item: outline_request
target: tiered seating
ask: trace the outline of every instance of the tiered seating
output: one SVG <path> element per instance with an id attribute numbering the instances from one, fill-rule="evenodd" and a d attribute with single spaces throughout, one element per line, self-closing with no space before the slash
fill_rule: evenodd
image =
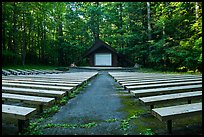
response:
<path id="1" fill-rule="evenodd" d="M 70 91 L 71 92 L 78 86 L 86 82 L 97 74 L 96 72 L 79 72 L 75 73 L 70 73 L 50 74 L 28 75 L 21 75 L 15 76 L 17 75 L 9 76 L 2 76 L 2 104 L 2 113 L 4 117 L 13 118 L 18 120 L 19 122 L 19 126 L 18 126 L 20 133 L 22 129 L 24 124 L 33 116 L 29 114 L 33 114 L 36 113 L 36 110 L 40 110 L 37 112 L 43 112 L 44 107 L 42 106 L 48 106 L 53 105 L 56 100 L 62 98 L 62 97 L 68 95 Z M 14 102 L 20 102 L 24 104 L 30 104 L 37 108 L 35 108 L 16 106 L 15 104 L 11 105 L 8 105 L 7 102 L 11 103 Z"/>
<path id="2" fill-rule="evenodd" d="M 187 115 L 192 116 L 195 114 L 202 114 L 202 103 L 198 102 L 202 97 L 202 75 L 191 75 L 159 74 L 147 73 L 125 72 L 109 72 L 110 75 L 130 93 L 135 97 L 137 97 L 141 103 L 150 106 L 151 114 L 162 121 L 167 121 L 167 128 L 169 133 L 172 133 L 172 120 L 179 118 L 186 117 Z M 171 101 L 176 101 L 177 105 L 171 106 L 171 102 L 169 107 L 164 107 L 154 108 L 156 104 L 160 105 L 165 103 L 166 104 Z M 186 104 L 179 105 L 181 104 L 178 102 L 182 102 L 186 100 Z M 190 104 L 192 100 L 198 101 L 195 103 Z"/>
<path id="3" fill-rule="evenodd" d="M 7 75 L 11 75 L 11 72 L 10 72 L 6 70 L 2 69 L 2 75 L 7 76 Z"/>
<path id="4" fill-rule="evenodd" d="M 30 69 L 32 70 L 24 69 L 26 70 L 18 69 L 10 69 L 6 70 L 2 69 L 2 74 L 3 76 L 12 75 L 32 75 L 36 74 L 34 75 L 39 74 L 54 74 L 67 73 L 67 71 L 52 70 L 42 70 Z"/>

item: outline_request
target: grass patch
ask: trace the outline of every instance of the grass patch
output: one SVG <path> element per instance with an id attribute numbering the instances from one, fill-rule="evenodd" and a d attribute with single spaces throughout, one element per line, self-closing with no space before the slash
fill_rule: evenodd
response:
<path id="1" fill-rule="evenodd" d="M 105 122 L 115 122 L 119 120 L 115 118 L 113 118 L 105 120 Z"/>
<path id="2" fill-rule="evenodd" d="M 57 124 L 49 123 L 43 126 L 43 128 L 53 128 L 57 127 L 64 128 L 73 128 L 73 129 L 78 127 L 79 128 L 89 128 L 97 126 L 98 125 L 94 122 L 89 122 L 91 123 L 81 124 Z"/>

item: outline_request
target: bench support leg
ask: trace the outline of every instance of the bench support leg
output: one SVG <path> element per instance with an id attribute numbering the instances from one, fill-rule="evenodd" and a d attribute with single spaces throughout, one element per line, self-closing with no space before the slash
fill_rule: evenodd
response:
<path id="1" fill-rule="evenodd" d="M 39 105 L 39 112 L 42 113 L 43 111 L 43 105 Z"/>
<path id="2" fill-rule="evenodd" d="M 154 105 L 150 105 L 150 106 L 151 111 L 154 107 Z"/>
<path id="3" fill-rule="evenodd" d="M 191 104 L 191 100 L 188 100 L 188 104 Z"/>
<path id="4" fill-rule="evenodd" d="M 20 132 L 24 131 L 22 130 L 29 125 L 29 120 L 18 120 L 18 131 Z"/>
<path id="5" fill-rule="evenodd" d="M 169 134 L 173 133 L 172 132 L 172 120 L 168 120 L 167 123 L 167 129 Z"/>

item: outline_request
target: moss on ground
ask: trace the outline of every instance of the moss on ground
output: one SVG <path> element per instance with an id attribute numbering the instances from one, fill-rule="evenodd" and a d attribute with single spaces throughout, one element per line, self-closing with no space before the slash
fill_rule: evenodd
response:
<path id="1" fill-rule="evenodd" d="M 134 128 L 133 131 L 135 135 L 141 134 L 142 135 L 152 135 L 159 134 L 159 135 L 163 134 L 167 134 L 166 123 L 160 121 L 152 115 L 151 115 L 150 111 L 149 106 L 146 106 L 140 103 L 139 100 L 131 95 L 129 96 L 122 96 L 130 93 L 123 91 L 125 92 L 118 92 L 116 91 L 120 98 L 123 105 L 123 107 L 117 111 L 122 111 L 126 113 L 126 119 L 127 119 L 134 115 L 137 116 L 137 117 L 131 120 L 130 120 L 128 124 L 133 125 Z M 195 116 L 178 119 L 173 120 L 173 131 L 175 131 L 174 134 L 177 134 L 178 132 L 182 132 L 179 134 L 186 134 L 185 131 L 186 127 L 188 127 L 191 125 L 202 125 L 202 116 L 200 115 L 196 116 Z M 157 105 L 157 107 L 168 106 L 183 104 L 185 104 L 188 102 L 186 101 L 170 101 L 167 103 L 162 103 L 159 105 Z M 203 100 L 193 100 L 192 103 L 201 101 Z M 201 131 L 202 133 L 202 129 L 199 129 L 194 131 Z M 194 133 L 191 134 L 201 134 L 196 132 Z"/>

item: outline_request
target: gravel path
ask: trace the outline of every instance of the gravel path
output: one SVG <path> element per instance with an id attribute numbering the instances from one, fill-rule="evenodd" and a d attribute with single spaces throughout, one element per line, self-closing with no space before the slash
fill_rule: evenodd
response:
<path id="1" fill-rule="evenodd" d="M 53 116 L 50 120 L 46 121 L 46 123 L 61 124 L 77 124 L 77 125 L 90 123 L 95 122 L 97 125 L 93 127 L 87 128 L 76 127 L 75 129 L 69 128 L 52 127 L 52 128 L 43 129 L 43 134 L 52 135 L 64 135 L 68 134 L 75 135 L 116 135 L 125 134 L 123 130 L 120 129 L 120 120 L 124 118 L 125 115 L 121 112 L 117 110 L 123 106 L 120 102 L 120 98 L 117 96 L 114 85 L 117 84 L 108 74 L 107 72 L 100 72 L 98 76 L 91 80 L 86 88 L 79 94 L 65 105 L 61 107 L 60 111 Z M 108 119 L 119 119 L 114 122 L 107 122 Z"/>

